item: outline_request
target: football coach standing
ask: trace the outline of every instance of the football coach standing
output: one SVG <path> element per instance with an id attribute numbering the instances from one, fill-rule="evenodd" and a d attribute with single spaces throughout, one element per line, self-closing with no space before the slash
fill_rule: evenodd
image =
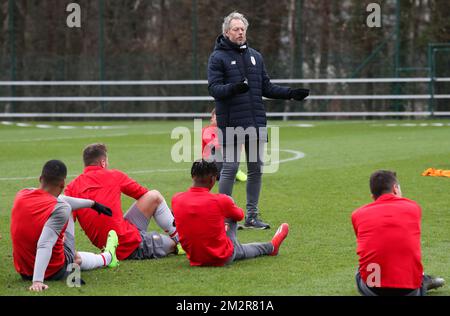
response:
<path id="1" fill-rule="evenodd" d="M 208 89 L 210 94 L 215 100 L 217 125 L 221 132 L 219 139 L 222 145 L 223 165 L 219 182 L 219 192 L 231 196 L 235 178 L 239 166 L 241 149 L 244 144 L 247 160 L 248 178 L 246 190 L 247 198 L 245 227 L 263 229 L 269 229 L 270 225 L 261 221 L 259 217 L 258 202 L 261 189 L 264 145 L 267 141 L 266 114 L 262 98 L 303 100 L 309 95 L 309 89 L 293 89 L 272 84 L 265 68 L 262 56 L 258 51 L 249 47 L 247 43 L 246 33 L 249 23 L 243 15 L 237 12 L 233 12 L 223 19 L 222 34 L 217 38 L 214 50 L 208 60 Z M 234 135 L 230 138 L 228 132 L 234 130 Z M 254 129 L 255 133 L 247 132 Z"/>

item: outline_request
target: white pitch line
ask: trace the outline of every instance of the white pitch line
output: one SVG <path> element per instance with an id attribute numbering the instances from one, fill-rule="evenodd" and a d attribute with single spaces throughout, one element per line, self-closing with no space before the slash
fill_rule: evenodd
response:
<path id="1" fill-rule="evenodd" d="M 372 124 L 373 127 L 394 127 L 398 126 L 405 127 L 426 127 L 430 126 L 437 127 L 441 127 L 450 126 L 450 123 L 444 124 L 446 123 L 435 122 L 437 123 L 405 123 L 399 124 L 395 123 L 383 124 Z"/>
<path id="2" fill-rule="evenodd" d="M 312 124 L 298 124 L 294 126 L 305 128 L 310 128 L 316 126 Z"/>
<path id="3" fill-rule="evenodd" d="M 186 168 L 181 168 L 175 169 L 158 169 L 138 170 L 126 172 L 128 174 L 136 174 L 157 173 L 166 173 L 175 172 L 186 171 L 190 170 Z M 294 154 L 294 157 L 284 159 L 274 163 L 284 163 L 292 161 L 301 159 L 305 157 L 305 154 L 299 151 L 291 150 L 284 150 L 282 149 L 278 151 L 281 151 L 286 152 Z M 0 181 L 10 181 L 25 180 L 38 179 L 38 176 L 35 176 L 31 177 L 10 177 L 0 178 Z M 70 178 L 75 177 L 78 175 L 69 175 L 66 177 Z"/>
<path id="4" fill-rule="evenodd" d="M 279 150 L 284 152 L 293 153 L 294 155 L 294 157 L 284 159 L 279 161 L 279 163 L 283 163 L 292 161 L 301 159 L 305 157 L 305 154 L 303 152 L 292 150 Z"/>
<path id="5" fill-rule="evenodd" d="M 28 142 L 46 141 L 61 140 L 81 139 L 90 138 L 111 137 L 120 137 L 127 136 L 130 134 L 124 133 L 116 133 L 118 134 L 100 135 L 95 135 L 77 136 L 57 137 L 52 137 L 44 138 L 46 137 L 38 138 L 27 139 L 11 140 L 0 140 L 0 143 L 7 143 Z"/>
<path id="6" fill-rule="evenodd" d="M 114 125 L 92 126 L 82 126 L 60 125 L 54 125 L 40 124 L 34 125 L 27 123 L 16 123 L 8 121 L 2 121 L 1 124 L 10 126 L 15 125 L 19 127 L 28 127 L 45 128 L 49 128 L 70 129 L 100 129 L 104 130 L 111 129 L 122 129 L 127 128 L 130 126 L 122 125 Z"/>
<path id="7" fill-rule="evenodd" d="M 111 137 L 120 137 L 132 135 L 146 136 L 159 135 L 169 134 L 172 132 L 167 132 L 162 131 L 158 132 L 154 132 L 140 133 L 133 134 L 135 133 L 119 133 L 104 135 L 97 135 L 75 136 L 69 136 L 53 137 L 49 137 L 35 138 L 14 140 L 0 140 L 0 143 L 10 143 L 25 142 L 48 141 L 59 140 L 82 139 L 88 138 Z"/>
<path id="8" fill-rule="evenodd" d="M 75 126 L 71 126 L 59 125 L 61 126 L 56 126 L 60 129 L 76 129 L 76 127 Z"/>
<path id="9" fill-rule="evenodd" d="M 95 130 L 100 129 L 104 130 L 109 129 L 122 129 L 129 128 L 129 126 L 120 125 L 116 126 L 111 126 L 108 125 L 104 126 L 84 126 L 81 128 L 86 129 L 92 130 L 93 129 Z"/>
<path id="10" fill-rule="evenodd" d="M 180 169 L 157 169 L 141 170 L 126 172 L 128 174 L 138 174 L 155 173 L 160 173 L 158 172 L 165 173 L 182 171 L 187 171 L 190 169 L 186 168 L 184 169 L 178 168 Z"/>
<path id="11" fill-rule="evenodd" d="M 35 176 L 33 177 L 16 177 L 4 178 L 0 178 L 0 181 L 8 181 L 21 180 L 25 180 L 36 179 L 36 180 L 40 177 Z"/>
<path id="12" fill-rule="evenodd" d="M 37 124 L 36 127 L 39 128 L 43 128 L 45 129 L 52 128 L 55 126 L 44 124 Z"/>
<path id="13" fill-rule="evenodd" d="M 315 125 L 313 124 L 289 124 L 285 125 L 269 125 L 266 127 L 270 128 L 275 127 L 281 128 L 286 127 L 293 127 L 310 128 L 315 127 Z"/>

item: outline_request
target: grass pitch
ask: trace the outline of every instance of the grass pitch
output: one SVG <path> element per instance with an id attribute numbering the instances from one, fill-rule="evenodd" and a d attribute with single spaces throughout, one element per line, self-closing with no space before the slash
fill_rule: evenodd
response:
<path id="1" fill-rule="evenodd" d="M 269 241 L 281 222 L 289 222 L 291 230 L 277 257 L 264 257 L 238 262 L 224 268 L 192 268 L 184 256 L 172 256 L 160 260 L 124 261 L 117 270 L 105 269 L 81 273 L 87 284 L 79 288 L 70 288 L 62 281 L 48 282 L 49 290 L 42 294 L 32 294 L 27 289 L 31 282 L 22 281 L 13 268 L 11 241 L 9 233 L 10 213 L 15 193 L 23 187 L 36 187 L 43 163 L 50 159 L 62 159 L 67 165 L 71 179 L 82 171 L 81 151 L 86 144 L 105 141 L 109 148 L 111 168 L 121 169 L 147 187 L 159 190 L 169 202 L 174 193 L 185 190 L 190 186 L 189 163 L 174 163 L 170 157 L 171 149 L 176 140 L 170 138 L 171 130 L 179 125 L 193 129 L 193 121 L 101 122 L 75 123 L 71 122 L 33 123 L 23 126 L 4 123 L 0 124 L 0 275 L 0 295 L 296 295 L 357 295 L 354 278 L 357 262 L 355 239 L 350 219 L 351 212 L 358 207 L 371 201 L 368 186 L 369 175 L 376 169 L 396 169 L 405 196 L 419 202 L 423 209 L 422 228 L 422 249 L 424 268 L 427 273 L 441 276 L 450 282 L 450 202 L 450 178 L 421 177 L 421 172 L 428 168 L 450 169 L 450 120 L 428 121 L 307 121 L 270 122 L 280 127 L 280 160 L 287 160 L 297 157 L 295 152 L 304 152 L 305 158 L 291 160 L 281 164 L 278 172 L 264 175 L 260 206 L 263 219 L 273 225 L 269 231 L 238 231 L 240 242 Z M 76 241 L 78 250 L 97 252 L 77 224 Z M 245 207 L 245 183 L 235 183 L 234 198 L 241 207 Z M 428 295 L 450 295 L 450 286 L 446 286 Z M 127 209 L 133 202 L 129 197 L 123 197 L 123 210 Z M 153 222 L 150 228 L 157 229 Z"/>

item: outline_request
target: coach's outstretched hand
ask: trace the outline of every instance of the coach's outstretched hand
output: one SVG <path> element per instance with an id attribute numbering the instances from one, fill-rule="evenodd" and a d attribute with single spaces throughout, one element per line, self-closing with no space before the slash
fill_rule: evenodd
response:
<path id="1" fill-rule="evenodd" d="M 234 84 L 232 88 L 234 94 L 238 94 L 245 93 L 248 91 L 249 91 L 249 87 L 247 83 L 243 82 L 239 82 L 239 83 Z"/>
<path id="2" fill-rule="evenodd" d="M 310 90 L 309 89 L 305 89 L 300 88 L 296 89 L 292 89 L 290 93 L 290 98 L 299 101 L 304 100 L 309 94 Z"/>
<path id="3" fill-rule="evenodd" d="M 100 214 L 103 214 L 108 216 L 112 216 L 112 210 L 110 208 L 103 205 L 99 203 L 94 201 L 94 203 L 92 207 L 91 208 L 96 211 Z"/>

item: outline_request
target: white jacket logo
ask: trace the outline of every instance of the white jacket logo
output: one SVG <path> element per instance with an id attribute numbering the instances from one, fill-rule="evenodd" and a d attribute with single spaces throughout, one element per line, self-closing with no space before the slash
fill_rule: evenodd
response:
<path id="1" fill-rule="evenodd" d="M 255 66 L 256 64 L 256 58 L 255 60 L 254 56 L 251 56 L 250 58 L 253 65 Z"/>

